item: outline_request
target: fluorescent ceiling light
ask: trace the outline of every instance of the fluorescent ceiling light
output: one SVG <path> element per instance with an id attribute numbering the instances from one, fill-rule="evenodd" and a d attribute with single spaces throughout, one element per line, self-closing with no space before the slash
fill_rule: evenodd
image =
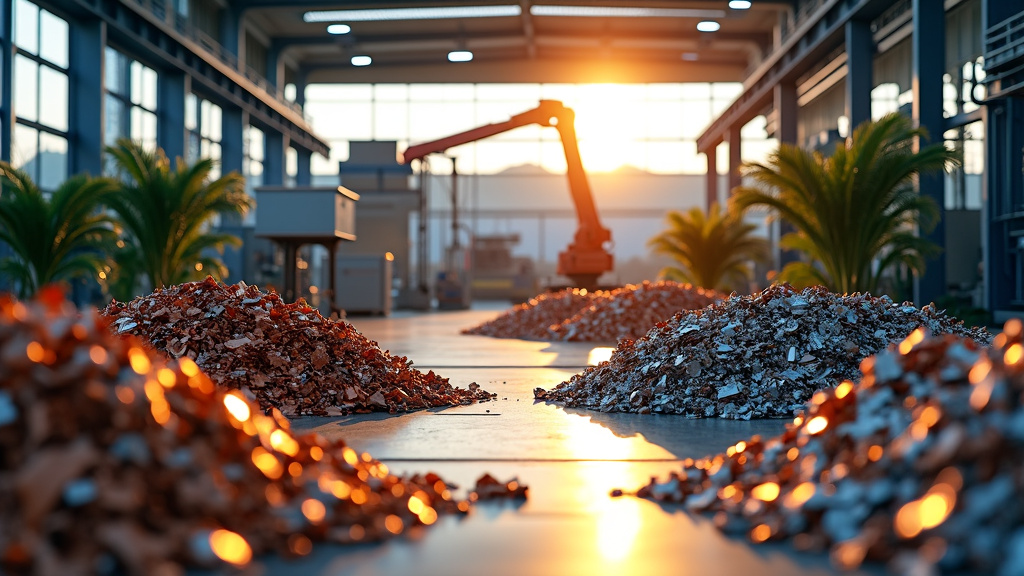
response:
<path id="1" fill-rule="evenodd" d="M 488 6 L 456 6 L 405 8 L 381 9 L 362 9 L 309 11 L 304 13 L 303 18 L 304 22 L 359 21 L 385 21 L 471 18 L 521 16 L 521 7 L 517 5 L 490 5 Z"/>
<path id="2" fill-rule="evenodd" d="M 473 53 L 470 51 L 464 50 L 450 51 L 447 56 L 450 62 L 467 62 L 473 60 Z"/>
<path id="3" fill-rule="evenodd" d="M 370 56 L 360 55 L 352 56 L 350 61 L 353 66 L 367 66 L 372 63 L 372 59 Z"/>
<path id="4" fill-rule="evenodd" d="M 338 35 L 348 34 L 351 30 L 351 27 L 345 24 L 332 24 L 327 27 L 327 31 L 329 34 Z"/>
<path id="5" fill-rule="evenodd" d="M 750 0 L 730 0 L 728 7 L 735 10 L 745 10 L 751 8 L 752 4 Z"/>
<path id="6" fill-rule="evenodd" d="M 714 32 L 720 30 L 720 24 L 715 21 L 702 21 L 697 24 L 697 30 L 703 32 Z"/>
<path id="7" fill-rule="evenodd" d="M 596 6 L 558 5 L 534 5 L 530 7 L 530 15 L 539 16 L 594 17 L 649 17 L 700 18 L 720 18 L 726 15 L 725 11 L 721 10 L 630 7 Z"/>

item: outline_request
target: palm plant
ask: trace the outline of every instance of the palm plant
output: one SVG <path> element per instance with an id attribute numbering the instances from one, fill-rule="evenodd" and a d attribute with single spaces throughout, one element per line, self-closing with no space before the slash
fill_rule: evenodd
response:
<path id="1" fill-rule="evenodd" d="M 130 244 L 124 252 L 124 270 L 137 269 L 151 289 L 203 278 L 208 274 L 222 277 L 227 274 L 226 265 L 210 251 L 222 253 L 225 246 L 241 246 L 241 240 L 234 235 L 209 232 L 214 216 L 231 214 L 244 215 L 255 204 L 245 192 L 243 177 L 236 172 L 211 180 L 214 161 L 206 158 L 189 165 L 179 159 L 173 171 L 163 150 L 147 151 L 141 144 L 125 139 L 106 149 L 125 177 L 119 191 L 111 199 L 110 203 L 127 235 L 125 241 Z M 130 287 L 133 283 L 130 279 L 121 278 Z"/>
<path id="2" fill-rule="evenodd" d="M 681 267 L 666 267 L 660 272 L 663 277 L 725 292 L 745 288 L 751 277 L 750 261 L 763 262 L 769 257 L 769 247 L 766 239 L 752 235 L 756 227 L 743 221 L 741 214 L 734 210 L 722 211 L 718 204 L 712 204 L 706 216 L 700 208 L 693 208 L 686 212 L 672 211 L 667 216 L 669 228 L 651 239 L 648 243 L 656 253 L 668 255 L 679 263 Z"/>
<path id="3" fill-rule="evenodd" d="M 75 176 L 65 181 L 47 198 L 27 174 L 5 162 L 0 163 L 0 240 L 11 248 L 13 256 L 0 261 L 0 272 L 15 282 L 20 297 L 29 297 L 44 285 L 84 276 L 96 277 L 107 267 L 108 255 L 116 238 L 113 221 L 99 209 L 114 188 L 109 179 Z"/>
<path id="4" fill-rule="evenodd" d="M 877 292 L 881 276 L 903 265 L 916 274 L 923 272 L 926 258 L 940 252 L 934 244 L 916 234 L 914 229 L 931 230 L 935 224 L 939 210 L 933 201 L 916 193 L 913 186 L 918 174 L 940 170 L 958 160 L 941 142 L 914 151 L 914 138 L 927 136 L 924 130 L 913 128 L 908 117 L 893 112 L 878 120 L 861 123 L 845 147 L 840 145 L 830 158 L 784 144 L 763 163 L 745 164 L 743 174 L 755 182 L 755 186 L 740 186 L 733 191 L 733 204 L 742 209 L 757 205 L 770 207 L 796 230 L 781 239 L 780 246 L 805 253 L 811 260 L 788 263 L 778 277 L 799 286 L 821 284 L 836 292 Z"/>

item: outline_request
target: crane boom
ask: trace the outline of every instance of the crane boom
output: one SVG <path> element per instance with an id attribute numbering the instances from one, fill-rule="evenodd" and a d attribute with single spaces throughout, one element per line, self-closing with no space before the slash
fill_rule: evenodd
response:
<path id="1" fill-rule="evenodd" d="M 578 227 L 573 240 L 564 252 L 559 253 L 558 273 L 570 278 L 576 286 L 591 289 L 596 288 L 598 276 L 613 269 L 613 256 L 605 249 L 605 244 L 611 241 L 611 232 L 601 224 L 579 153 L 574 124 L 574 112 L 559 101 L 551 100 L 540 100 L 538 107 L 513 116 L 507 121 L 486 125 L 433 141 L 410 146 L 403 154 L 403 161 L 407 163 L 455 146 L 479 140 L 530 124 L 555 127 L 559 132 L 567 164 L 567 175 L 571 196 L 577 213 Z"/>

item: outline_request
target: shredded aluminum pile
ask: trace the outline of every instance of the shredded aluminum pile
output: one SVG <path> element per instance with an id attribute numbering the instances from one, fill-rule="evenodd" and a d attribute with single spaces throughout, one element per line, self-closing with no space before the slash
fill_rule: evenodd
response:
<path id="1" fill-rule="evenodd" d="M 440 514 L 467 512 L 469 504 L 453 501 L 449 486 L 433 474 L 405 479 L 389 474 L 386 466 L 343 444 L 312 435 L 295 436 L 278 410 L 267 416 L 241 393 L 217 387 L 187 356 L 172 361 L 144 346 L 139 339 L 113 336 L 106 320 L 93 310 L 79 314 L 56 289 L 45 289 L 38 302 L 22 303 L 0 296 L 0 573 L 52 575 L 128 574 L 135 575 L 180 575 L 188 565 L 214 568 L 249 564 L 254 554 L 271 551 L 293 556 L 309 554 L 313 541 L 358 542 L 378 540 L 434 523 Z"/>
<path id="2" fill-rule="evenodd" d="M 841 568 L 853 568 L 865 561 L 888 561 L 891 569 L 900 574 L 971 573 L 1010 576 L 1024 574 L 1024 447 L 1024 351 L 1021 322 L 1011 320 L 989 349 L 957 336 L 926 338 L 923 330 L 916 331 L 897 347 L 863 361 L 864 376 L 859 386 L 847 381 L 834 389 L 816 393 L 807 410 L 781 436 L 766 440 L 756 437 L 738 443 L 723 454 L 684 463 L 684 470 L 640 489 L 639 496 L 683 504 L 691 510 L 713 512 L 717 526 L 731 532 L 746 532 L 754 542 L 792 538 L 795 547 L 810 549 L 830 548 L 833 562 Z"/>
<path id="3" fill-rule="evenodd" d="M 116 333 L 139 335 L 172 358 L 191 357 L 218 385 L 251 392 L 264 410 L 274 406 L 287 415 L 338 415 L 353 412 L 385 411 L 395 412 L 489 400 L 494 396 L 472 383 L 468 390 L 455 387 L 432 371 L 423 373 L 413 368 L 409 359 L 388 354 L 346 322 L 326 319 L 302 300 L 288 305 L 275 292 L 267 293 L 243 283 L 225 286 L 208 277 L 205 281 L 188 283 L 160 290 L 127 303 L 112 302 L 102 313 L 113 318 L 112 328 Z"/>
<path id="4" fill-rule="evenodd" d="M 592 367 L 550 390 L 535 389 L 535 397 L 575 407 L 624 412 L 682 414 L 695 418 L 712 417 L 735 419 L 791 417 L 818 390 L 832 387 L 844 379 L 859 380 L 859 363 L 865 357 L 883 350 L 891 342 L 899 341 L 921 325 L 934 334 L 954 333 L 986 344 L 991 338 L 983 329 L 965 327 L 960 321 L 936 311 L 932 305 L 919 309 L 908 303 L 895 304 L 886 296 L 876 298 L 867 294 L 837 295 L 819 287 L 798 291 L 787 285 L 775 285 L 754 296 L 735 296 L 699 311 L 680 312 L 664 325 L 653 329 L 637 341 L 622 340 L 608 362 Z"/>
<path id="5" fill-rule="evenodd" d="M 552 340 L 614 342 L 626 338 L 633 339 L 640 338 L 653 328 L 665 322 L 679 311 L 699 309 L 722 300 L 723 296 L 714 291 L 671 281 L 661 281 L 653 283 L 645 281 L 641 284 L 628 286 L 608 292 L 605 297 L 594 299 L 590 305 L 569 318 L 551 328 Z"/>
<path id="6" fill-rule="evenodd" d="M 559 292 L 541 294 L 524 303 L 518 305 L 494 319 L 462 331 L 463 334 L 488 336 L 499 338 L 514 338 L 532 340 L 553 340 L 551 327 L 562 322 L 588 306 L 597 298 L 607 297 L 607 291 L 588 292 L 584 289 L 565 289 Z"/>

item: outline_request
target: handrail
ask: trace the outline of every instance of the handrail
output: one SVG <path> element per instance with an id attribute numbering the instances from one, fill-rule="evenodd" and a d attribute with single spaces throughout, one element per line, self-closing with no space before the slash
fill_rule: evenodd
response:
<path id="1" fill-rule="evenodd" d="M 240 73 L 248 80 L 294 112 L 302 116 L 308 123 L 312 120 L 306 115 L 302 107 L 296 103 L 285 98 L 283 89 L 278 87 L 264 76 L 248 65 L 240 66 L 238 57 L 227 49 L 214 38 L 192 24 L 187 18 L 180 15 L 164 0 L 128 0 L 149 12 L 156 17 L 172 26 L 176 32 L 192 41 L 225 64 Z"/>

